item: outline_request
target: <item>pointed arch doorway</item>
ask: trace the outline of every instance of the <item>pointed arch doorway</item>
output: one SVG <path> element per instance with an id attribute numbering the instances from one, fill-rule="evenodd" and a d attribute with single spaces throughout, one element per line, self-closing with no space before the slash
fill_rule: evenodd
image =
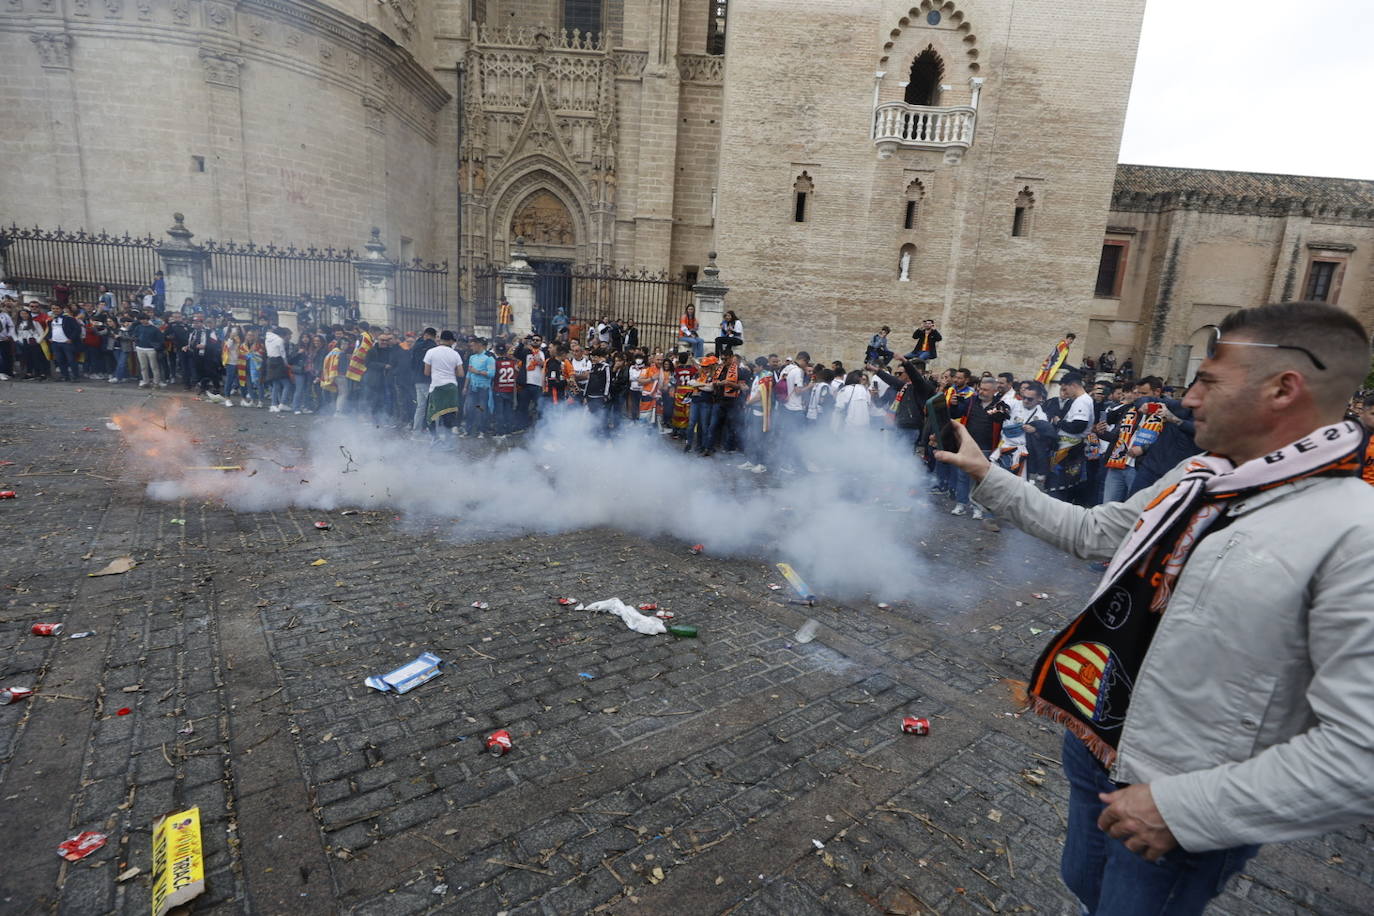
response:
<path id="1" fill-rule="evenodd" d="M 553 317 L 561 309 L 566 316 L 573 313 L 572 291 L 572 271 L 578 250 L 575 226 L 571 211 L 565 202 L 546 187 L 535 190 L 516 206 L 512 213 L 509 229 L 509 241 L 513 247 L 517 238 L 523 240 L 528 262 L 535 273 L 535 309 L 531 319 L 534 330 L 547 338 L 551 335 Z"/>

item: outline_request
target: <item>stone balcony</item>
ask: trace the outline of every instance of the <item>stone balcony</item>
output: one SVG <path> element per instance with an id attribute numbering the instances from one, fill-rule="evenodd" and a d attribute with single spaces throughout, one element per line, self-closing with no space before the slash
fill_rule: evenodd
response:
<path id="1" fill-rule="evenodd" d="M 914 105 L 895 101 L 879 104 L 874 111 L 873 139 L 881 159 L 888 159 L 898 148 L 944 150 L 946 162 L 957 163 L 973 142 L 976 122 L 976 106 L 935 107 Z"/>

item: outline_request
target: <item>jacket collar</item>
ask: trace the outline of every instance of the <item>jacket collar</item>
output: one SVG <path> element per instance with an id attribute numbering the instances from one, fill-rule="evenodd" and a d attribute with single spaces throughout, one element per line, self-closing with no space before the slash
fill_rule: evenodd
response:
<path id="1" fill-rule="evenodd" d="M 1328 477 L 1313 477 L 1287 483 L 1234 500 L 1228 508 L 1227 514 L 1234 518 L 1253 512 L 1279 499 L 1298 494 L 1323 483 Z"/>

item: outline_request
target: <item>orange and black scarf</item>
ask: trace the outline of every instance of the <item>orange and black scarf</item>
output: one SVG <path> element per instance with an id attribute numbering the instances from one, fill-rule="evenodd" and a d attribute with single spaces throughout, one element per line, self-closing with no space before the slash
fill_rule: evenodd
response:
<path id="1" fill-rule="evenodd" d="M 1347 421 L 1323 428 L 1279 450 L 1237 466 L 1219 455 L 1201 455 L 1191 460 L 1182 478 L 1159 494 L 1143 511 L 1132 532 L 1117 550 L 1108 569 L 1084 611 L 1051 641 L 1036 663 L 1029 686 L 1031 710 L 1066 725 L 1106 767 L 1114 763 L 1133 688 L 1148 647 L 1190 553 L 1205 536 L 1230 524 L 1226 511 L 1232 501 L 1305 478 L 1320 476 L 1359 476 L 1364 449 L 1363 437 L 1358 425 Z"/>

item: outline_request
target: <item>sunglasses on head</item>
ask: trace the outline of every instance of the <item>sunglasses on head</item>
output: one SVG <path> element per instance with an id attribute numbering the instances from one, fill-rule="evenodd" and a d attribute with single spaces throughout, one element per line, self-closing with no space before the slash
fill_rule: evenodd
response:
<path id="1" fill-rule="evenodd" d="M 1216 357 L 1217 350 L 1220 345 L 1254 347 L 1295 350 L 1305 354 L 1319 371 L 1325 371 L 1327 367 L 1318 357 L 1309 350 L 1301 346 L 1243 341 L 1237 341 L 1223 340 L 1219 327 L 1213 327 L 1207 344 L 1206 357 L 1211 359 Z"/>

